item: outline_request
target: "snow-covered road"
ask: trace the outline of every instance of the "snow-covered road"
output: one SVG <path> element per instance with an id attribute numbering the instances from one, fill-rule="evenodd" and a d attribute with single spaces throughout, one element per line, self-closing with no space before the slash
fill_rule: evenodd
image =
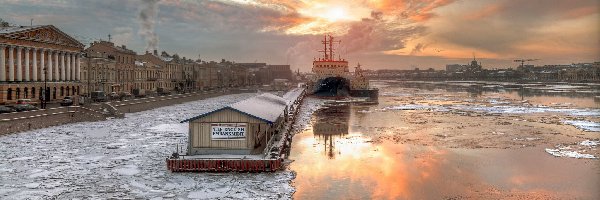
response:
<path id="1" fill-rule="evenodd" d="M 66 199 L 79 198 L 83 199 L 130 198 L 157 199 L 164 198 L 273 198 L 277 199 L 290 198 L 294 190 L 289 183 L 293 178 L 293 172 L 283 171 L 272 173 L 249 174 L 243 173 L 170 173 L 165 166 L 165 158 L 173 152 L 177 143 L 186 143 L 187 124 L 179 124 L 180 120 L 250 97 L 256 94 L 235 94 L 129 114 L 123 119 L 114 119 L 105 121 L 70 124 L 3 136 L 0 136 L 0 199 Z"/>

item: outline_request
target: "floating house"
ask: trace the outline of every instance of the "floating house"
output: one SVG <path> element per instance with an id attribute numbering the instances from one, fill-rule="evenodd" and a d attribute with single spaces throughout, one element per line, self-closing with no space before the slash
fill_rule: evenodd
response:
<path id="1" fill-rule="evenodd" d="M 181 121 L 181 123 L 189 122 L 188 150 L 187 155 L 202 155 L 221 154 L 244 155 L 262 154 L 272 138 L 276 133 L 285 123 L 288 115 L 287 102 L 284 98 L 271 94 L 265 93 L 210 112 L 206 113 Z"/>

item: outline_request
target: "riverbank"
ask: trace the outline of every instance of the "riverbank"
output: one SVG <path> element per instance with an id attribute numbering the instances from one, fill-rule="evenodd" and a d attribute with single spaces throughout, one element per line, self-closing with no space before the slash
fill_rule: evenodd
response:
<path id="1" fill-rule="evenodd" d="M 121 117 L 125 113 L 138 112 L 166 106 L 204 99 L 224 95 L 241 93 L 256 92 L 256 90 L 240 89 L 231 89 L 233 90 L 215 91 L 200 91 L 188 93 L 154 97 L 141 98 L 122 101 L 117 101 L 97 104 L 93 104 L 85 106 L 74 106 L 53 108 L 36 110 L 32 111 L 18 112 L 0 114 L 0 135 L 8 134 L 60 125 L 64 124 L 80 122 L 86 122 L 105 120 L 108 118 Z"/>

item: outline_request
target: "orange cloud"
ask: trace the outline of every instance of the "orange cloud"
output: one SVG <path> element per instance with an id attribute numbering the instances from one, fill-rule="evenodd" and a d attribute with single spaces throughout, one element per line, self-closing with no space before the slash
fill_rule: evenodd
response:
<path id="1" fill-rule="evenodd" d="M 473 13 L 470 13 L 464 16 L 465 19 L 470 20 L 479 20 L 491 16 L 500 12 L 505 9 L 504 5 L 498 4 L 493 4 L 487 6 L 481 10 Z"/>
<path id="2" fill-rule="evenodd" d="M 579 8 L 567 11 L 563 16 L 565 18 L 569 19 L 573 19 L 583 17 L 594 14 L 599 13 L 599 8 L 597 7 L 583 7 Z"/>

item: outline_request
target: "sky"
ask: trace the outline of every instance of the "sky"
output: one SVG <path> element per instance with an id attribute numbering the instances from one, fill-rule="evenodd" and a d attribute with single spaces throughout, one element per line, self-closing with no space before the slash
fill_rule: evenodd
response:
<path id="1" fill-rule="evenodd" d="M 325 34 L 330 34 L 340 41 L 335 47 L 339 56 L 348 60 L 352 67 L 359 63 L 366 69 L 412 69 L 416 67 L 442 69 L 448 64 L 467 64 L 475 57 L 486 69 L 516 67 L 515 59 L 540 59 L 529 63 L 537 65 L 552 64 L 564 64 L 600 61 L 600 1 L 596 0 L 364 0 L 182 0 L 0 0 L 0 18 L 16 25 L 29 25 L 32 18 L 34 25 L 53 25 L 87 45 L 94 40 L 108 40 L 108 34 L 117 45 L 124 45 L 140 54 L 153 49 L 175 53 L 188 58 L 219 61 L 223 59 L 239 62 L 266 62 L 270 64 L 290 64 L 293 70 L 310 71 L 314 59 L 320 57 L 318 50 L 322 48 L 320 42 Z"/>

